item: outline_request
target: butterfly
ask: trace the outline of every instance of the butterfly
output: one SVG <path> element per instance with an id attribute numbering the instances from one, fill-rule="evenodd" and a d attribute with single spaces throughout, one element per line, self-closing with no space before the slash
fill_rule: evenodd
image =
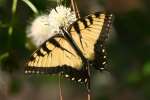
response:
<path id="1" fill-rule="evenodd" d="M 88 78 L 89 79 L 88 69 L 89 65 L 90 67 L 94 67 L 99 70 L 101 71 L 105 69 L 104 67 L 107 62 L 107 59 L 105 51 L 105 44 L 112 22 L 112 14 L 107 12 L 97 12 L 84 17 L 79 19 L 72 24 L 66 29 L 61 28 L 61 32 L 64 34 L 58 34 L 50 38 L 43 43 L 31 56 L 27 61 L 25 69 L 25 73 L 28 74 L 56 74 L 60 73 L 65 77 L 70 79 L 71 80 L 83 83 L 87 83 Z"/>

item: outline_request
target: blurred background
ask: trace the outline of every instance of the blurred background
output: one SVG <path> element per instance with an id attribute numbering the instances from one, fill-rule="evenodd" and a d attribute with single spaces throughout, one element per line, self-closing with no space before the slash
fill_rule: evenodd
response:
<path id="1" fill-rule="evenodd" d="M 150 1 L 148 0 L 76 0 L 76 1 L 80 10 L 81 17 L 92 12 L 99 11 L 106 9 L 110 11 L 114 14 L 115 18 L 114 19 L 112 31 L 111 31 L 107 45 L 107 50 L 109 59 L 109 63 L 108 67 L 110 70 L 110 72 L 100 72 L 95 70 L 92 79 L 92 100 L 150 100 Z M 0 100 L 59 100 L 59 87 L 58 76 L 40 75 L 24 75 L 24 71 L 25 61 L 32 53 L 36 49 L 34 45 L 31 40 L 27 38 L 26 29 L 36 17 L 44 13 L 49 13 L 50 9 L 55 7 L 57 4 L 56 0 L 0 0 Z M 63 96 L 64 100 L 87 100 L 87 96 L 85 87 L 65 79 L 61 79 L 62 91 Z"/>

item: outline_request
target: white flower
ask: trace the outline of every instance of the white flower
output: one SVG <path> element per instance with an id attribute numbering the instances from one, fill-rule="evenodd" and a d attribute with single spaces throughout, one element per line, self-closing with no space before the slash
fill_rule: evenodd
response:
<path id="1" fill-rule="evenodd" d="M 48 15 L 43 15 L 38 17 L 32 22 L 31 27 L 29 27 L 27 31 L 28 35 L 27 36 L 32 39 L 33 43 L 35 43 L 36 46 L 42 45 L 40 44 L 42 43 L 49 38 L 47 37 L 51 35 L 52 35 L 49 29 L 49 27 L 48 23 L 49 25 L 48 20 Z"/>
<path id="2" fill-rule="evenodd" d="M 76 17 L 74 12 L 69 8 L 67 8 L 63 6 L 57 6 L 56 8 L 51 10 L 49 15 L 42 15 L 38 17 L 33 21 L 31 25 L 28 29 L 27 31 L 28 35 L 27 36 L 32 39 L 33 43 L 35 43 L 36 46 L 39 46 L 45 41 L 51 37 L 55 35 L 60 33 L 60 27 L 62 27 L 66 29 L 68 28 L 70 24 L 72 24 L 75 20 L 76 22 Z"/>
<path id="3" fill-rule="evenodd" d="M 48 22 L 49 20 L 49 28 L 52 33 L 54 33 L 59 34 L 60 32 L 60 27 L 62 27 L 66 29 L 68 28 L 70 24 L 72 24 L 75 20 L 76 22 L 76 19 L 75 12 L 71 11 L 71 9 L 69 8 L 63 7 L 65 6 L 59 5 L 61 6 L 57 6 L 56 9 L 52 9 L 50 12 Z"/>

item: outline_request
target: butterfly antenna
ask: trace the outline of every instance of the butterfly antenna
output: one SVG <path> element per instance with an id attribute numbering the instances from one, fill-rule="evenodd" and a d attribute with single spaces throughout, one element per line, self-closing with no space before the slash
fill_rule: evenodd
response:
<path id="1" fill-rule="evenodd" d="M 75 10 L 76 18 L 79 19 L 80 17 L 80 15 L 79 10 L 75 1 L 76 0 L 71 0 L 71 7 L 73 10 L 74 12 Z"/>

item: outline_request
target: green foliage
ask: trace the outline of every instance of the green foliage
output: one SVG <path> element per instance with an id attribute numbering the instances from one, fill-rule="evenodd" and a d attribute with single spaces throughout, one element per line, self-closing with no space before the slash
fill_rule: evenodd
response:
<path id="1" fill-rule="evenodd" d="M 133 9 L 129 11 L 123 12 L 114 12 L 115 17 L 114 22 L 114 26 L 116 30 L 116 38 L 110 41 L 108 45 L 108 53 L 110 64 L 110 68 L 112 73 L 115 78 L 116 85 L 111 86 L 114 88 L 108 88 L 104 91 L 107 91 L 106 94 L 100 95 L 100 97 L 97 97 L 97 100 L 112 100 L 112 95 L 119 96 L 117 97 L 124 95 L 122 91 L 128 88 L 128 92 L 131 96 L 133 94 L 137 97 L 145 98 L 143 100 L 150 100 L 149 92 L 150 94 L 150 78 L 149 80 L 150 74 L 150 27 L 150 7 L 148 3 L 145 3 L 145 8 L 141 10 Z M 21 73 L 23 74 L 23 71 L 25 63 L 25 59 L 32 53 L 32 49 L 27 48 L 27 44 L 31 45 L 31 48 L 34 48 L 26 37 L 26 27 L 32 22 L 30 22 L 33 18 L 41 13 L 45 12 L 55 6 L 57 0 L 0 0 L 0 67 L 3 71 L 7 72 L 9 76 L 16 74 L 16 76 Z M 32 76 L 27 80 L 35 85 L 41 84 L 45 82 L 51 83 L 53 80 L 55 83 L 57 79 L 53 78 L 49 78 L 49 76 Z M 10 87 L 10 91 L 17 94 L 20 90 L 22 85 L 22 81 L 27 79 L 22 80 L 18 77 L 14 79 L 11 77 L 12 79 Z M 99 0 L 100 4 L 103 5 L 107 4 L 106 0 Z M 69 0 L 64 0 L 63 4 L 69 5 Z M 78 0 L 78 3 L 82 2 L 82 0 Z M 148 0 L 144 0 L 143 2 L 149 2 Z M 120 8 L 115 7 L 119 10 Z M 134 94 L 136 90 L 136 94 Z M 81 16 L 83 12 L 82 11 Z"/>
<path id="2" fill-rule="evenodd" d="M 18 79 L 14 79 L 11 81 L 10 92 L 15 95 L 16 94 L 20 92 L 21 86 L 22 85 L 20 80 Z"/>
<path id="3" fill-rule="evenodd" d="M 146 62 L 144 65 L 143 69 L 143 73 L 145 77 L 149 77 L 150 75 L 150 62 Z"/>
<path id="4" fill-rule="evenodd" d="M 31 4 L 33 3 L 28 0 L 21 0 L 28 5 L 35 14 L 39 14 L 39 13 L 37 9 L 33 4 Z"/>

